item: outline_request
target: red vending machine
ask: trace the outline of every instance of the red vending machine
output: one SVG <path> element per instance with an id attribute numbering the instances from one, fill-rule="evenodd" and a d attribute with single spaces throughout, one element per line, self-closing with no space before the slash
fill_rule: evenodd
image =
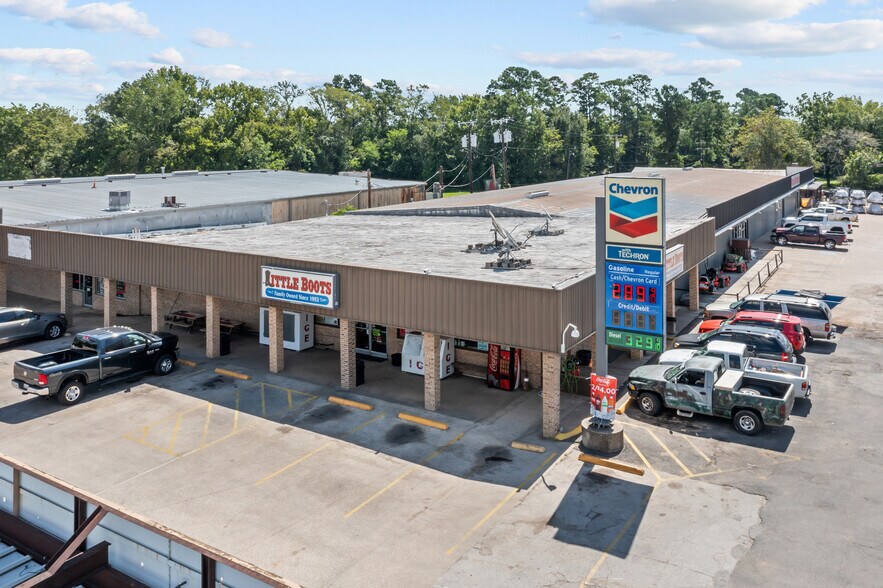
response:
<path id="1" fill-rule="evenodd" d="M 520 372 L 521 349 L 491 344 L 488 350 L 487 382 L 489 387 L 502 389 L 511 391 L 519 388 L 521 379 Z"/>

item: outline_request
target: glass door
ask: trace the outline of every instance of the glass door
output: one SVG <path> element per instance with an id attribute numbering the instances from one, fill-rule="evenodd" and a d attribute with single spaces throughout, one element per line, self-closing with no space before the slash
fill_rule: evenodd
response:
<path id="1" fill-rule="evenodd" d="M 382 358 L 387 358 L 387 328 L 382 325 L 377 325 L 360 322 L 356 324 L 356 347 L 357 353 Z"/>
<path id="2" fill-rule="evenodd" d="M 84 298 L 83 302 L 85 307 L 93 307 L 93 276 L 84 276 L 83 280 L 84 288 Z"/>

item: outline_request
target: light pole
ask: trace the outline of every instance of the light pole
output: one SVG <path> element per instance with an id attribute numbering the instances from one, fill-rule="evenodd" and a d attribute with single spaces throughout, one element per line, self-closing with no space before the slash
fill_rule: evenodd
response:
<path id="1" fill-rule="evenodd" d="M 566 345 L 566 336 L 569 329 L 572 329 L 571 337 L 576 338 L 580 338 L 580 333 L 577 327 L 573 323 L 568 323 L 565 327 L 562 333 L 561 348 L 561 354 L 566 353 L 567 348 Z"/>

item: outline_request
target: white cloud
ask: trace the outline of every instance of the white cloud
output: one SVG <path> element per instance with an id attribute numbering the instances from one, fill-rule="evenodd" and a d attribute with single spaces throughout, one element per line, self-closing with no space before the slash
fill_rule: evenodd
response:
<path id="1" fill-rule="evenodd" d="M 256 77 L 260 77 L 260 72 L 255 71 L 236 64 L 215 64 L 211 65 L 206 65 L 192 66 L 191 69 L 196 73 L 209 79 L 211 83 L 226 82 L 235 80 L 239 81 L 252 80 Z"/>
<path id="2" fill-rule="evenodd" d="M 7 11 L 43 22 L 62 22 L 72 27 L 102 32 L 127 31 L 146 37 L 156 37 L 159 33 L 159 29 L 149 23 L 147 15 L 143 12 L 138 12 L 127 2 L 108 3 L 104 2 L 93 2 L 70 8 L 67 0 L 0 0 L 0 8 L 5 8 Z"/>
<path id="3" fill-rule="evenodd" d="M 110 70 L 126 77 L 133 77 L 142 75 L 146 73 L 150 70 L 158 70 L 168 64 L 151 61 L 114 61 L 109 66 Z"/>
<path id="4" fill-rule="evenodd" d="M 0 102 L 34 102 L 47 101 L 58 102 L 59 97 L 63 96 L 67 100 L 74 98 L 90 101 L 107 89 L 102 84 L 80 80 L 64 79 L 41 79 L 36 77 L 17 74 L 10 74 L 0 78 Z"/>
<path id="5" fill-rule="evenodd" d="M 690 41 L 681 43 L 680 42 L 680 46 L 685 48 L 692 49 L 705 49 L 706 45 L 701 42 L 697 40 Z"/>
<path id="6" fill-rule="evenodd" d="M 628 49 L 601 48 L 595 50 L 578 52 L 562 53 L 542 53 L 524 52 L 517 54 L 518 59 L 525 63 L 532 65 L 542 65 L 559 68 L 596 68 L 619 67 L 637 67 L 649 62 L 656 62 L 674 58 L 674 54 L 669 52 Z"/>
<path id="7" fill-rule="evenodd" d="M 876 50 L 883 47 L 883 20 L 868 19 L 845 21 L 837 23 L 801 23 L 797 24 L 757 23 L 747 26 L 724 28 L 709 28 L 696 31 L 698 38 L 705 44 L 746 54 L 776 56 L 793 56 L 824 55 L 848 52 Z"/>
<path id="8" fill-rule="evenodd" d="M 539 53 L 522 53 L 517 56 L 522 62 L 532 65 L 569 69 L 613 68 L 628 68 L 654 75 L 708 75 L 732 70 L 742 66 L 742 61 L 735 59 L 698 60 L 683 61 L 677 59 L 673 52 L 624 49 L 602 48 L 596 50 L 580 52 L 543 54 Z"/>
<path id="9" fill-rule="evenodd" d="M 251 43 L 237 41 L 232 36 L 227 33 L 213 29 L 207 28 L 201 28 L 194 31 L 191 37 L 192 42 L 203 47 L 210 48 L 240 47 L 247 48 L 251 46 Z"/>
<path id="10" fill-rule="evenodd" d="M 632 0 L 589 0 L 589 9 L 597 20 L 641 26 L 646 28 L 668 32 L 689 32 L 696 26 L 727 26 L 787 18 L 795 16 L 805 9 L 812 6 L 822 4 L 824 0 L 741 0 L 737 2 L 729 0 Z"/>
<path id="11" fill-rule="evenodd" d="M 150 55 L 150 59 L 156 62 L 163 63 L 169 65 L 176 65 L 180 66 L 184 63 L 184 59 L 181 53 L 173 47 L 169 47 L 157 53 Z"/>
<path id="12" fill-rule="evenodd" d="M 23 64 L 35 67 L 45 67 L 61 72 L 74 75 L 89 73 L 95 69 L 92 55 L 84 50 L 80 49 L 36 48 L 0 48 L 0 62 Z"/>

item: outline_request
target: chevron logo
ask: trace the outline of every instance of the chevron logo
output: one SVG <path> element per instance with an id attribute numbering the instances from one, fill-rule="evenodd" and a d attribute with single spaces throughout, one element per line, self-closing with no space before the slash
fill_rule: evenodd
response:
<path id="1" fill-rule="evenodd" d="M 658 212 L 658 200 L 655 196 L 639 201 L 631 201 L 616 196 L 610 195 L 610 210 L 623 217 L 635 220 Z"/>
<path id="2" fill-rule="evenodd" d="M 656 215 L 635 221 L 630 221 L 624 218 L 611 213 L 609 225 L 611 229 L 633 238 L 636 238 L 656 232 L 658 227 L 658 220 Z"/>

